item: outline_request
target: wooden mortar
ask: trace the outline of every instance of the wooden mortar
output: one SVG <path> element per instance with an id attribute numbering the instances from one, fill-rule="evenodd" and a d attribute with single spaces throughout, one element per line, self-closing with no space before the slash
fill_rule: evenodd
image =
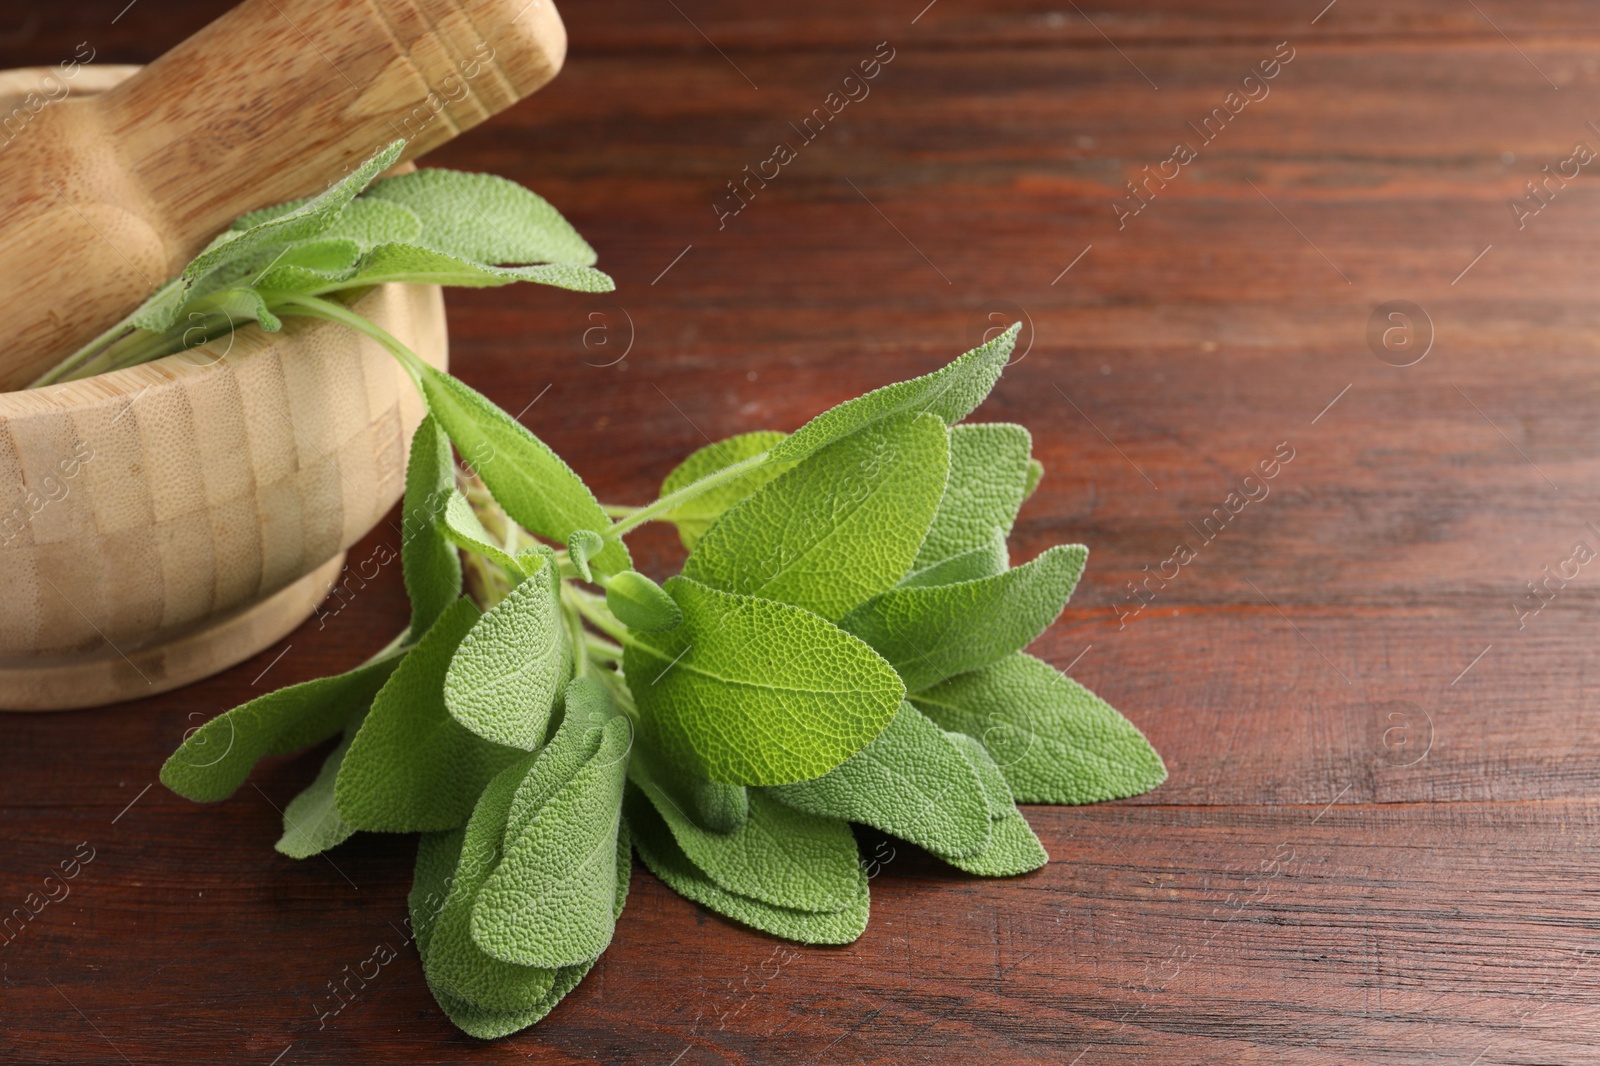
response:
<path id="1" fill-rule="evenodd" d="M 369 339 L 339 324 L 292 319 L 275 335 L 252 326 L 188 352 L 93 378 L 0 395 L 0 629 L 0 710 L 48 710 L 89 706 L 159 694 L 234 665 L 279 640 L 307 618 L 341 576 L 346 550 L 374 526 L 402 495 L 409 440 L 424 411 L 414 385 L 390 354 Z M 353 307 L 439 368 L 446 367 L 448 341 L 439 287 L 391 284 L 372 290 Z M 133 75 L 137 67 L 83 67 L 72 84 L 76 94 L 102 91 Z M 49 69 L 0 72 L 0 110 L 10 110 Z"/>
<path id="2" fill-rule="evenodd" d="M 0 303 L 8 343 L 0 348 L 0 390 L 21 388 L 117 321 L 181 268 L 218 232 L 249 210 L 317 193 L 391 142 L 403 140 L 402 160 L 413 159 L 537 90 L 559 71 L 567 47 L 564 26 L 549 0 L 245 0 L 129 78 L 98 95 L 51 100 L 88 68 L 73 61 L 49 78 L 36 78 L 4 111 L 0 188 L 7 205 L 0 215 Z"/>

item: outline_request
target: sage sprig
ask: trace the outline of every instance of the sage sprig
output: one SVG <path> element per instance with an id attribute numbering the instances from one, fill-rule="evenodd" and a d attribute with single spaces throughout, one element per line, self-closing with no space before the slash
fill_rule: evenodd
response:
<path id="1" fill-rule="evenodd" d="M 612 291 L 612 279 L 594 269 L 595 252 L 551 205 L 527 189 L 497 176 L 429 169 L 373 180 L 397 160 L 404 143 L 396 140 L 318 196 L 246 214 L 215 238 L 184 270 L 116 324 L 30 384 L 36 387 L 121 369 L 201 345 L 253 322 L 268 331 L 280 330 L 284 316 L 305 312 L 301 299 L 356 294 L 389 281 L 475 287 L 499 286 L 524 281 L 589 292 Z"/>
<path id="2" fill-rule="evenodd" d="M 389 649 L 354 671 L 270 693 L 225 713 L 190 736 L 161 769 L 167 787 L 198 801 L 218 801 L 238 788 L 256 762 L 342 735 L 314 781 L 286 809 L 281 853 L 305 858 L 362 831 L 421 833 L 409 909 L 425 973 L 438 1004 L 460 1029 L 487 1040 L 538 1022 L 580 981 L 609 943 L 626 898 L 632 851 L 674 891 L 736 921 L 800 943 L 846 944 L 867 928 L 870 882 L 849 823 L 870 824 L 982 877 L 1021 875 L 1049 859 L 1015 802 L 1082 803 L 1132 795 L 1159 785 L 1167 771 L 1140 731 L 1097 696 L 1023 650 L 1060 614 L 1086 563 L 1082 545 L 1057 547 L 1013 568 L 1005 539 L 1042 473 L 1022 426 L 962 423 L 994 386 L 1016 340 L 1016 327 L 930 374 L 873 391 L 821 414 L 793 433 L 745 433 L 691 453 L 645 507 L 604 506 L 561 458 L 482 395 L 432 368 L 336 298 L 342 283 L 459 269 L 464 276 L 598 286 L 589 248 L 546 206 L 491 180 L 423 172 L 356 190 L 358 175 L 314 200 L 246 217 L 131 322 L 151 335 L 210 305 L 254 309 L 257 323 L 294 313 L 342 322 L 381 341 L 412 374 L 429 410 L 413 441 L 403 503 L 403 571 L 413 614 Z M 650 520 L 674 523 L 688 553 L 682 572 L 659 584 L 632 568 L 625 537 Z M 104 344 L 80 369 L 153 346 L 154 340 Z M 541 274 L 497 263 L 538 259 L 561 269 Z M 451 463 L 451 446 L 477 460 L 470 475 Z"/>

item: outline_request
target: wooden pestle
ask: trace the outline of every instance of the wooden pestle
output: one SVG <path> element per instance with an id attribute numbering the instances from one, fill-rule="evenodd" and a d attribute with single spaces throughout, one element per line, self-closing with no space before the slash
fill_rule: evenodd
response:
<path id="1" fill-rule="evenodd" d="M 0 150 L 0 255 L 0 318 L 7 342 L 0 350 L 0 391 L 20 388 L 127 314 L 239 215 L 263 206 L 319 192 L 389 142 L 406 139 L 403 159 L 421 154 L 535 91 L 558 73 L 565 54 L 566 32 L 550 0 L 247 0 L 107 93 L 46 103 Z"/>

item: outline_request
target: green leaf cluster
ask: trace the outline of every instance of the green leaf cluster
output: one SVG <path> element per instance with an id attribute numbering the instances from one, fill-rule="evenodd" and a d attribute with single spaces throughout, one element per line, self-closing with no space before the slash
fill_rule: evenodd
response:
<path id="1" fill-rule="evenodd" d="M 266 694 L 202 726 L 167 760 L 162 781 L 192 799 L 215 802 L 237 789 L 257 762 L 339 737 L 312 783 L 286 806 L 280 852 L 302 858 L 334 847 L 357 831 L 421 834 L 409 909 L 427 980 L 440 1007 L 461 1030 L 488 1040 L 536 1023 L 583 978 L 608 945 L 625 901 L 632 854 L 681 895 L 744 925 L 808 944 L 847 944 L 866 929 L 870 895 L 850 824 L 873 825 L 977 876 L 1019 876 L 1049 860 L 1016 802 L 1082 803 L 1135 794 L 1160 784 L 1166 769 L 1143 735 L 1109 705 L 1024 649 L 1059 616 L 1087 562 L 1082 545 L 1057 546 L 1013 567 L 1006 539 L 1042 471 L 1022 426 L 962 423 L 995 385 L 1017 335 L 1014 329 L 926 376 L 881 388 L 823 413 L 793 433 L 747 433 L 696 451 L 666 478 L 657 501 L 640 508 L 605 506 L 552 450 L 494 404 L 312 289 L 334 276 L 372 280 L 398 262 L 416 273 L 508 261 L 585 269 L 593 254 L 548 205 L 495 178 L 422 172 L 373 184 L 359 174 L 312 200 L 247 216 L 174 283 L 174 308 L 223 293 L 258 264 L 297 313 L 316 313 L 375 335 L 411 370 L 429 412 L 412 443 L 400 532 L 411 619 L 389 649 L 351 672 Z M 688 552 L 681 572 L 660 584 L 634 569 L 624 538 L 649 520 L 674 523 Z M 470 476 L 453 465 L 451 447 L 475 459 Z"/>
<path id="2" fill-rule="evenodd" d="M 316 197 L 268 208 L 243 216 L 217 237 L 175 277 L 114 326 L 31 384 L 37 386 L 85 377 L 131 366 L 203 344 L 253 322 L 269 332 L 281 329 L 285 316 L 305 313 L 323 298 L 349 298 L 390 281 L 484 288 L 527 281 L 582 292 L 607 292 L 615 288 L 611 278 L 593 268 L 595 252 L 545 199 L 517 184 L 494 175 L 427 169 L 381 178 L 377 176 L 396 162 L 404 143 L 396 140 Z"/>

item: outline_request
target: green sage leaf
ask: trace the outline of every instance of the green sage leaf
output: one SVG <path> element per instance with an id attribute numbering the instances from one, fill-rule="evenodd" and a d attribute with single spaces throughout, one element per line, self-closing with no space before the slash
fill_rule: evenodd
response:
<path id="1" fill-rule="evenodd" d="M 1014 806 L 1014 798 L 1002 771 L 985 749 L 975 738 L 963 733 L 946 733 L 947 738 L 963 755 L 977 773 L 988 814 L 991 820 L 997 821 L 1006 817 Z"/>
<path id="2" fill-rule="evenodd" d="M 394 654 L 342 674 L 300 683 L 267 693 L 210 720 L 186 738 L 161 769 L 160 779 L 167 788 L 196 802 L 214 802 L 228 797 L 242 784 L 261 757 L 289 754 L 322 742 L 339 732 L 353 716 L 369 705 L 399 664 L 402 655 Z"/>
<path id="3" fill-rule="evenodd" d="M 465 1001 L 432 984 L 429 989 L 454 1025 L 476 1038 L 488 1040 L 512 1034 L 541 1020 L 586 976 L 596 960 L 557 970 L 550 990 L 538 998 L 530 997 L 520 1009 L 492 1010 Z M 417 873 L 408 899 L 416 942 L 426 968 L 438 906 L 432 902 L 448 894 L 450 881 L 461 847 L 462 829 L 424 836 L 418 850 Z M 617 864 L 618 875 L 614 911 L 619 919 L 625 906 L 631 871 L 631 843 L 627 825 L 623 822 L 618 833 Z"/>
<path id="4" fill-rule="evenodd" d="M 798 460 L 878 420 L 902 414 L 933 413 L 950 425 L 970 414 L 992 390 L 1011 353 L 1020 330 L 1019 323 L 983 345 L 968 352 L 938 371 L 907 381 L 883 387 L 843 403 L 813 418 L 787 439 L 771 448 L 769 462 Z"/>
<path id="5" fill-rule="evenodd" d="M 334 795 L 336 778 L 360 721 L 359 717 L 346 725 L 344 736 L 325 759 L 315 780 L 298 794 L 283 810 L 284 831 L 274 848 L 280 853 L 295 859 L 307 858 L 337 846 L 356 832 L 356 827 L 349 825 L 338 814 Z"/>
<path id="6" fill-rule="evenodd" d="M 959 583 L 997 576 L 1006 572 L 1009 567 L 1009 555 L 1004 534 L 997 529 L 987 544 L 964 551 L 919 570 L 914 570 L 901 580 L 897 588 L 921 587 Z"/>
<path id="7" fill-rule="evenodd" d="M 444 699 L 451 715 L 468 730 L 496 744 L 531 751 L 544 744 L 555 699 L 572 672 L 572 653 L 568 631 L 561 616 L 559 585 L 553 554 L 542 546 L 535 557 L 542 565 L 481 617 L 460 644 L 444 678 Z"/>
<path id="8" fill-rule="evenodd" d="M 457 546 L 483 556 L 512 573 L 521 572 L 519 563 L 485 528 L 467 498 L 458 489 L 452 488 L 444 495 L 444 505 L 438 521 L 440 531 Z"/>
<path id="9" fill-rule="evenodd" d="M 486 784 L 517 756 L 517 750 L 488 742 L 460 725 L 447 711 L 443 690 L 447 670 L 458 646 L 480 618 L 476 605 L 462 598 L 445 610 L 377 695 L 346 756 L 336 779 L 335 796 L 340 817 L 360 829 L 389 832 L 437 831 L 465 824 Z"/>
<path id="10" fill-rule="evenodd" d="M 437 997 L 441 991 L 469 1004 L 493 1011 L 515 1011 L 537 1002 L 552 989 L 556 975 L 554 968 L 524 966 L 498 959 L 484 952 L 471 934 L 472 913 L 483 888 L 504 858 L 506 822 L 514 793 L 537 756 L 520 753 L 482 790 L 462 837 L 447 894 L 443 896 L 424 958 L 426 976 Z M 423 860 L 419 847 L 419 868 Z"/>
<path id="11" fill-rule="evenodd" d="M 484 1040 L 496 1040 L 528 1028 L 544 1018 L 587 974 L 597 959 L 557 971 L 550 990 L 540 997 L 530 997 L 530 1006 L 522 1009 L 498 1010 L 482 1007 L 457 997 L 442 989 L 430 986 L 437 1003 L 456 1027 L 471 1036 Z"/>
<path id="12" fill-rule="evenodd" d="M 461 287 L 497 287 L 519 282 L 532 282 L 574 291 L 600 293 L 613 291 L 616 285 L 609 276 L 591 267 L 555 263 L 506 267 L 489 265 L 416 244 L 392 243 L 377 246 L 364 255 L 352 276 L 343 283 L 344 287 L 371 286 L 394 282 L 433 284 Z"/>
<path id="13" fill-rule="evenodd" d="M 224 288 L 209 295 L 204 302 L 216 314 L 227 320 L 230 329 L 242 327 L 255 321 L 266 332 L 275 332 L 281 329 L 282 321 L 269 307 L 262 294 L 252 288 Z M 207 317 L 204 312 L 196 311 L 191 313 L 189 321 L 202 330 L 203 335 L 189 334 L 189 338 L 202 340 L 210 335 L 203 322 Z"/>
<path id="14" fill-rule="evenodd" d="M 595 580 L 589 565 L 589 559 L 601 552 L 605 546 L 604 541 L 598 533 L 587 529 L 579 529 L 570 534 L 567 540 L 569 557 L 580 578 L 588 583 Z"/>
<path id="15" fill-rule="evenodd" d="M 963 553 L 991 545 L 997 530 L 1003 537 L 1010 533 L 1024 495 L 1032 437 L 1023 426 L 1000 423 L 983 423 L 949 427 L 949 482 L 915 560 L 912 570 L 922 570 Z"/>
<path id="16" fill-rule="evenodd" d="M 539 750 L 537 760 L 516 788 L 505 824 L 507 841 L 515 841 L 538 815 L 547 802 L 597 753 L 603 741 L 603 729 L 616 713 L 609 694 L 599 682 L 591 678 L 576 678 L 568 683 L 564 692 L 561 722 L 549 743 Z"/>
<path id="17" fill-rule="evenodd" d="M 1049 856 L 1014 803 L 1003 776 L 981 744 L 964 734 L 949 734 L 968 758 L 984 784 L 986 796 L 992 812 L 991 832 L 987 845 L 978 853 L 947 853 L 932 848 L 928 849 L 944 861 L 969 873 L 986 877 L 1016 876 L 1041 867 L 1049 861 Z"/>
<path id="18" fill-rule="evenodd" d="M 332 237 L 325 233 L 318 238 L 283 248 L 262 267 L 241 280 L 254 289 L 315 293 L 349 277 L 362 253 L 361 245 L 350 238 Z M 196 288 L 197 293 L 203 290 L 203 285 Z"/>
<path id="19" fill-rule="evenodd" d="M 689 860 L 725 890 L 778 907 L 813 912 L 834 912 L 848 907 L 856 891 L 858 858 L 854 836 L 844 820 L 790 808 L 759 791 L 749 797 L 749 816 L 731 833 L 710 832 L 700 826 L 657 781 L 645 758 L 634 758 L 628 770 L 629 779 L 644 792 Z"/>
<path id="20" fill-rule="evenodd" d="M 577 530 L 609 531 L 611 524 L 592 493 L 571 468 L 532 433 L 476 391 L 448 375 L 428 368 L 422 373 L 421 384 L 430 409 L 463 454 L 471 457 L 488 488 L 510 517 L 527 530 L 563 544 Z M 632 568 L 626 547 L 618 539 L 590 558 L 591 565 L 607 575 Z"/>
<path id="21" fill-rule="evenodd" d="M 840 622 L 841 627 L 863 639 L 892 663 L 910 691 L 917 692 L 956 674 L 979 669 L 1026 647 L 1058 617 L 1084 568 L 1088 550 L 1081 545 L 1052 547 L 1027 564 L 994 577 L 947 585 L 893 589 L 857 607 Z"/>
<path id="22" fill-rule="evenodd" d="M 666 589 L 684 612 L 684 624 L 665 633 L 631 634 L 625 651 L 625 668 L 632 693 L 663 755 L 696 774 L 727 784 L 779 784 L 820 776 L 861 748 L 889 722 L 899 705 L 905 688 L 891 667 L 866 645 L 815 614 L 790 605 L 718 591 L 678 575 L 667 582 Z"/>
<path id="23" fill-rule="evenodd" d="M 424 835 L 419 846 L 416 878 L 409 898 L 416 938 L 432 992 L 451 1020 L 469 1034 L 486 1039 L 502 1036 L 537 1022 L 589 972 L 594 957 L 554 969 L 508 963 L 484 952 L 471 933 L 489 882 L 505 868 L 505 854 L 515 846 L 516 805 L 540 766 L 548 763 L 552 748 L 565 747 L 562 736 L 577 737 L 602 709 L 579 687 L 568 692 L 572 731 L 553 738 L 551 747 L 535 756 L 523 755 L 489 784 L 465 832 Z M 631 845 L 626 826 L 619 823 L 611 848 L 612 882 L 597 889 L 604 897 L 612 926 L 620 916 L 626 900 L 631 866 Z M 572 814 L 570 810 L 558 807 L 548 817 L 558 823 Z"/>
<path id="24" fill-rule="evenodd" d="M 1033 496 L 1043 478 L 1045 471 L 1043 464 L 1037 459 L 1030 458 L 1024 490 L 1024 502 Z"/>
<path id="25" fill-rule="evenodd" d="M 634 761 L 647 760 L 650 775 L 657 786 L 665 790 L 670 800 L 700 827 L 713 833 L 729 833 L 743 825 L 750 812 L 747 786 L 715 782 L 683 769 L 661 755 L 647 738 L 641 738 L 636 745 Z"/>
<path id="26" fill-rule="evenodd" d="M 289 244 L 317 236 L 333 225 L 346 205 L 380 173 L 396 161 L 404 142 L 394 141 L 318 196 L 297 203 L 287 210 L 268 216 L 248 216 L 213 240 L 184 270 L 171 288 L 163 287 L 132 320 L 139 328 L 160 332 L 170 328 L 177 320 L 179 309 L 196 282 L 212 271 L 226 267 L 271 246 Z"/>
<path id="27" fill-rule="evenodd" d="M 354 242 L 362 252 L 384 244 L 417 242 L 423 233 L 421 216 L 401 202 L 378 197 L 379 189 L 393 179 L 380 179 L 347 205 L 330 227 L 321 234 L 325 238 L 343 238 Z"/>
<path id="28" fill-rule="evenodd" d="M 983 787 L 967 755 L 936 725 L 910 705 L 903 703 L 892 721 L 869 745 L 820 778 L 766 789 L 764 793 L 797 810 L 870 825 L 921 846 L 947 854 L 976 854 L 988 844 L 991 818 Z"/>
<path id="29" fill-rule="evenodd" d="M 726 890 L 689 860 L 644 794 L 636 788 L 630 788 L 625 799 L 626 816 L 635 847 L 646 866 L 678 894 L 736 921 L 786 939 L 811 944 L 848 944 L 859 937 L 868 923 L 870 901 L 866 873 L 857 865 L 857 886 L 848 906 L 835 912 L 819 912 L 779 907 Z"/>
<path id="30" fill-rule="evenodd" d="M 649 632 L 669 630 L 682 623 L 682 613 L 676 602 L 656 583 L 637 571 L 628 570 L 613 576 L 606 584 L 606 606 L 623 623 L 633 629 Z"/>
<path id="31" fill-rule="evenodd" d="M 682 503 L 661 518 L 676 525 L 685 548 L 692 550 L 707 528 L 724 512 L 788 469 L 793 464 L 767 461 Z M 699 449 L 691 454 L 666 477 L 659 494 L 664 497 L 737 463 L 754 457 L 769 450 L 785 438 L 786 434 L 773 431 L 757 431 L 727 438 Z"/>
<path id="32" fill-rule="evenodd" d="M 989 845 L 974 855 L 938 854 L 940 859 L 961 870 L 981 877 L 1008 877 L 1021 875 L 1046 865 L 1049 861 L 1049 855 L 1019 810 L 1014 805 L 1008 814 L 992 824 Z"/>
<path id="33" fill-rule="evenodd" d="M 745 824 L 750 812 L 748 788 L 741 785 L 731 785 L 696 777 L 691 779 L 687 790 L 689 803 L 687 809 L 699 824 L 715 833 L 731 833 Z"/>
<path id="34" fill-rule="evenodd" d="M 449 830 L 420 834 L 413 876 L 413 884 L 407 899 L 411 933 L 421 955 L 425 958 L 430 948 L 434 929 L 453 888 L 455 871 L 459 862 L 465 831 L 464 826 Z"/>
<path id="35" fill-rule="evenodd" d="M 582 963 L 598 956 L 609 945 L 616 921 L 613 906 L 617 878 L 617 840 L 624 780 L 633 736 L 630 720 L 618 715 L 605 724 L 599 749 L 541 808 L 514 840 L 507 834 L 504 857 L 484 885 L 472 909 L 471 936 L 484 951 L 497 959 L 522 965 L 554 968 Z"/>
<path id="36" fill-rule="evenodd" d="M 597 260 L 595 251 L 546 199 L 510 180 L 491 174 L 426 168 L 376 181 L 365 196 L 406 206 L 421 220 L 420 243 L 463 258 L 487 264 L 514 263 L 555 263 L 589 266 Z"/>
<path id="37" fill-rule="evenodd" d="M 1157 787 L 1168 775 L 1161 758 L 1137 728 L 1097 695 L 1041 660 L 1019 652 L 980 670 L 960 675 L 911 697 L 912 703 L 945 729 L 960 731 L 980 741 L 998 765 L 1019 801 L 1028 803 L 1083 804 L 1136 795 Z"/>
<path id="38" fill-rule="evenodd" d="M 513 555 L 498 543 L 483 525 L 468 499 L 457 490 L 452 489 L 447 497 L 439 525 L 440 531 L 456 546 L 483 556 L 502 568 L 514 582 L 538 572 L 545 564 L 545 558 L 539 548 L 525 548 Z"/>
<path id="39" fill-rule="evenodd" d="M 438 519 L 454 490 L 454 472 L 449 441 L 436 419 L 425 415 L 413 438 L 407 467 L 402 517 L 402 567 L 406 589 L 413 610 L 409 633 L 414 640 L 429 630 L 441 613 L 461 595 L 462 573 L 458 552 L 439 528 Z"/>
<path id="40" fill-rule="evenodd" d="M 948 466 L 947 429 L 937 417 L 924 416 L 888 418 L 821 449 L 729 510 L 709 528 L 684 563 L 683 576 L 724 591 L 752 595 L 800 606 L 834 622 L 867 599 L 892 587 L 908 571 L 944 493 Z"/>

